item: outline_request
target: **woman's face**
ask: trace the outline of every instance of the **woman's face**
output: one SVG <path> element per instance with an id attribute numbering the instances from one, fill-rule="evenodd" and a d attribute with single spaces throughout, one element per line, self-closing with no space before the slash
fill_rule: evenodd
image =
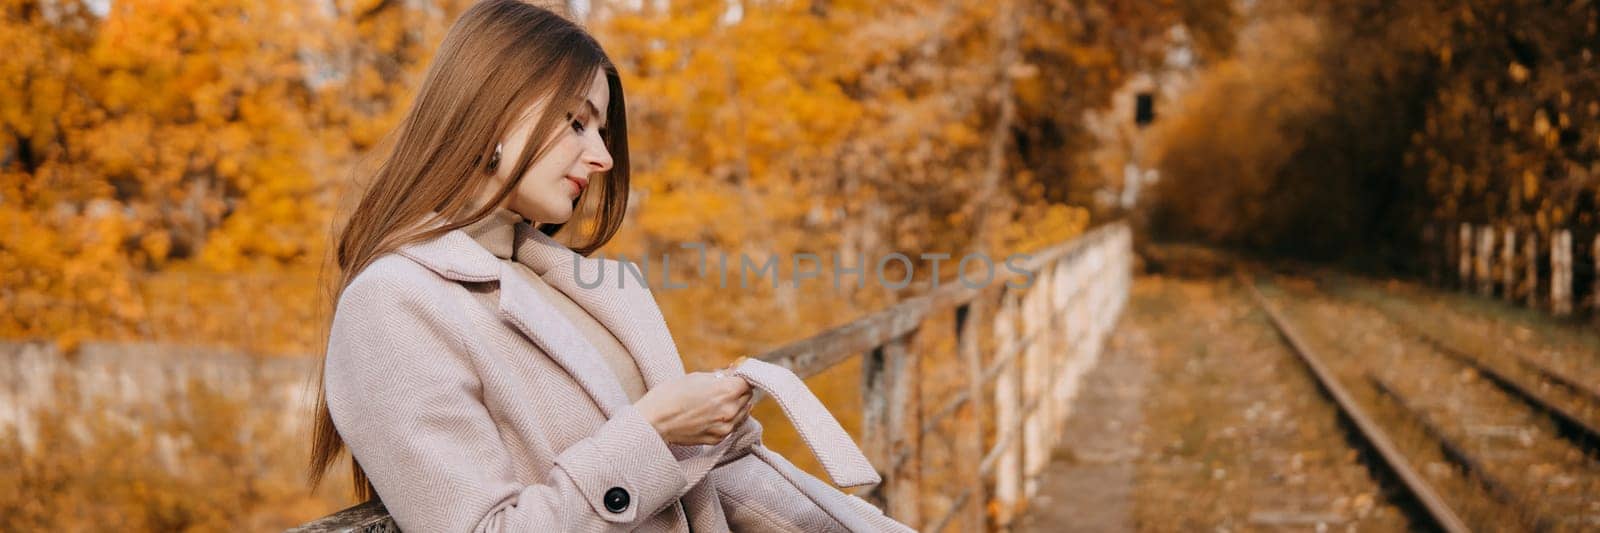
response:
<path id="1" fill-rule="evenodd" d="M 572 215 L 574 200 L 589 186 L 592 175 L 612 169 L 613 160 L 599 133 L 606 127 L 604 111 L 609 104 L 609 90 L 604 72 L 597 69 L 584 100 L 573 109 L 561 110 L 568 118 L 551 134 L 554 140 L 550 150 L 532 163 L 518 185 L 501 205 L 536 223 L 558 224 L 567 222 Z M 535 148 L 538 144 L 529 142 L 535 122 L 542 111 L 545 101 L 537 101 L 526 109 L 504 139 L 500 162 L 484 194 L 491 194 L 508 180 L 521 151 Z"/>

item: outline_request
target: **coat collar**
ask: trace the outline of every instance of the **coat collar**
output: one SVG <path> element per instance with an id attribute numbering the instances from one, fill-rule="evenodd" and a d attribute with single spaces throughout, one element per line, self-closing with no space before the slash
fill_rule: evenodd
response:
<path id="1" fill-rule="evenodd" d="M 397 252 L 446 278 L 460 282 L 499 282 L 498 314 L 561 365 L 585 390 L 609 418 L 630 402 L 615 375 L 601 359 L 598 349 L 580 334 L 575 326 L 540 294 L 516 264 L 500 259 L 460 228 L 430 240 L 404 246 Z M 609 330 L 633 357 L 648 389 L 684 374 L 683 364 L 663 317 L 648 288 L 630 276 L 622 283 L 621 263 L 615 260 L 585 258 L 524 222 L 515 223 L 514 261 L 527 267 L 542 280 L 571 298 Z M 444 224 L 435 216 L 428 228 Z M 580 274 L 585 283 L 581 286 L 575 276 Z M 585 288 L 599 278 L 599 286 Z"/>

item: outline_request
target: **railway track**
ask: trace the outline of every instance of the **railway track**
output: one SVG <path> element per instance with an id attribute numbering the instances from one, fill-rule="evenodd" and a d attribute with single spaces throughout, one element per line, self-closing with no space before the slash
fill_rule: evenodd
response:
<path id="1" fill-rule="evenodd" d="M 1263 296 L 1252 278 L 1242 276 L 1241 280 L 1256 304 L 1262 310 L 1290 348 L 1354 427 L 1360 439 L 1373 449 L 1381 460 L 1383 468 L 1399 480 L 1407 497 L 1424 511 L 1429 525 L 1440 530 L 1454 533 L 1471 531 L 1458 512 L 1447 503 L 1439 491 L 1430 483 L 1401 451 L 1394 441 L 1340 381 L 1332 368 L 1308 346 L 1299 333 Z"/>
<path id="2" fill-rule="evenodd" d="M 1593 419 L 1600 402 L 1581 382 L 1515 354 L 1473 354 L 1379 307 L 1340 301 L 1314 291 L 1303 291 L 1288 304 L 1273 305 L 1252 279 L 1244 278 L 1248 290 L 1284 339 L 1374 450 L 1382 466 L 1399 480 L 1422 525 L 1447 531 L 1494 530 L 1578 531 L 1600 529 L 1600 465 L 1593 456 L 1600 437 Z M 1335 323 L 1341 331 L 1312 326 Z"/>
<path id="3" fill-rule="evenodd" d="M 1451 343 L 1384 308 L 1373 306 L 1401 329 L 1432 346 L 1437 352 L 1451 358 L 1481 374 L 1507 393 L 1514 395 L 1530 406 L 1549 416 L 1560 429 L 1563 436 L 1592 456 L 1600 457 L 1600 392 L 1579 380 L 1519 354 L 1508 352 L 1501 352 L 1491 356 L 1455 346 Z"/>
<path id="4" fill-rule="evenodd" d="M 1136 516 L 1139 529 L 1154 531 L 1407 531 L 1413 522 L 1402 505 L 1394 504 L 1392 483 L 1375 477 L 1365 457 L 1366 448 L 1354 444 L 1339 411 L 1317 392 L 1319 386 L 1283 344 L 1270 324 L 1239 285 L 1181 282 L 1153 283 L 1136 292 L 1129 320 L 1150 343 L 1152 383 L 1141 408 L 1147 428 L 1142 431 Z"/>

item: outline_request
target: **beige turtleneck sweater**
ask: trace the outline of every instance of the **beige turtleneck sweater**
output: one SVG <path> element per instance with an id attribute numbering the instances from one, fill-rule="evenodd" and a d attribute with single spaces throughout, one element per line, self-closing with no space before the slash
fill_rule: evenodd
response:
<path id="1" fill-rule="evenodd" d="M 609 330 L 569 296 L 544 281 L 538 274 L 514 259 L 515 233 L 517 223 L 523 220 L 520 215 L 506 208 L 498 208 L 488 216 L 464 228 L 464 232 L 497 257 L 512 264 L 515 272 L 522 276 L 574 325 L 593 346 L 616 376 L 631 401 L 636 401 L 645 393 L 646 388 L 634 358 Z"/>

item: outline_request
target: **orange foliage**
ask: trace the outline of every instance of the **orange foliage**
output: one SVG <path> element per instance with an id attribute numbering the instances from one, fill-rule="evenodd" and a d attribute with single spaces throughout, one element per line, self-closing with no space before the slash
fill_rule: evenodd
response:
<path id="1" fill-rule="evenodd" d="M 1373 255 L 1399 266 L 1421 266 L 1418 249 L 1437 249 L 1419 242 L 1424 224 L 1488 223 L 1547 235 L 1552 229 L 1573 228 L 1582 244 L 1600 228 L 1595 208 L 1600 198 L 1600 78 L 1594 74 L 1600 26 L 1600 8 L 1593 4 L 1505 0 L 1387 2 L 1379 0 L 1332 2 L 1282 0 L 1255 3 L 1246 32 L 1252 36 L 1238 54 L 1202 74 L 1197 89 L 1179 103 L 1178 118 L 1160 126 L 1161 201 L 1152 214 L 1156 228 L 1172 235 L 1332 259 Z"/>

